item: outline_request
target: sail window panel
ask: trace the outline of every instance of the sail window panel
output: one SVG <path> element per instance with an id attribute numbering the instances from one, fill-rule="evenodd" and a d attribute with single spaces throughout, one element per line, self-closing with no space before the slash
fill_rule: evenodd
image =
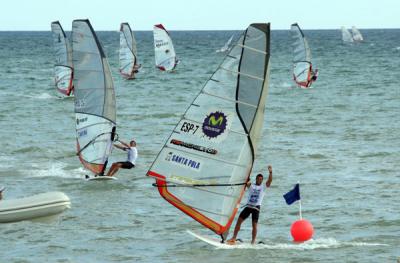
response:
<path id="1" fill-rule="evenodd" d="M 266 56 L 264 55 L 249 49 L 244 49 L 242 58 L 241 63 L 239 69 L 240 73 L 255 77 L 262 80 L 264 79 L 265 71 Z"/>
<path id="2" fill-rule="evenodd" d="M 99 72 L 103 70 L 101 57 L 99 54 L 87 53 L 79 51 L 75 51 L 75 48 L 74 51 L 73 55 L 74 59 L 74 68 L 79 70 L 82 71 L 99 71 Z"/>
<path id="3" fill-rule="evenodd" d="M 97 160 L 101 160 L 108 148 L 107 145 L 107 141 L 109 141 L 110 133 L 111 129 L 115 126 L 110 122 L 103 118 L 96 116 L 85 114 L 76 113 L 76 121 L 77 139 L 81 150 L 81 157 L 88 162 L 94 163 Z M 87 147 L 84 150 L 83 147 Z"/>
<path id="4" fill-rule="evenodd" d="M 296 81 L 299 82 L 308 82 L 308 78 L 310 70 L 310 63 L 306 62 L 299 62 L 294 65 L 294 76 L 296 77 Z"/>

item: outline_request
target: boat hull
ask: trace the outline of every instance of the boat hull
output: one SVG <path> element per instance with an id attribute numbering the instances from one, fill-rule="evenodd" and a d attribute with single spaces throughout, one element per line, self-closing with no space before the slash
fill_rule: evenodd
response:
<path id="1" fill-rule="evenodd" d="M 5 223 L 16 222 L 24 220 L 30 220 L 55 215 L 61 213 L 66 209 L 70 208 L 71 204 L 70 200 L 68 196 L 61 192 L 49 192 L 47 193 L 39 194 L 28 197 L 22 198 L 17 199 L 5 200 L 0 201 L 0 223 Z"/>

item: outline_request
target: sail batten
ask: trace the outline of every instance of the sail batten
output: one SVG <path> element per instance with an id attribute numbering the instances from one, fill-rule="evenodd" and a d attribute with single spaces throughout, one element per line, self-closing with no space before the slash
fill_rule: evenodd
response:
<path id="1" fill-rule="evenodd" d="M 76 132 L 77 150 L 77 154 L 84 167 L 96 174 L 102 174 L 106 168 L 108 157 L 111 153 L 113 139 L 116 129 L 116 110 L 114 88 L 110 69 L 105 55 L 101 45 L 89 21 L 90 20 L 74 20 L 72 28 L 74 69 L 75 97 Z"/>
<path id="2" fill-rule="evenodd" d="M 269 45 L 270 33 L 268 24 L 251 24 L 238 40 L 238 44 L 233 46 L 186 111 L 172 132 L 167 141 L 150 168 L 147 175 L 156 179 L 156 185 L 161 196 L 174 206 L 206 227 L 218 234 L 222 234 L 229 229 L 245 189 L 245 185 L 252 169 L 258 143 L 262 129 L 266 95 L 268 91 Z M 169 185 L 174 183 L 183 185 L 176 187 Z M 262 51 L 263 55 L 254 50 Z"/>
<path id="3" fill-rule="evenodd" d="M 55 84 L 58 91 L 64 95 L 68 96 L 72 93 L 73 87 L 73 72 L 72 51 L 69 39 L 67 37 L 59 21 L 55 21 L 51 23 L 51 27 L 53 39 L 54 46 L 56 54 L 56 62 L 54 67 L 55 75 Z"/>

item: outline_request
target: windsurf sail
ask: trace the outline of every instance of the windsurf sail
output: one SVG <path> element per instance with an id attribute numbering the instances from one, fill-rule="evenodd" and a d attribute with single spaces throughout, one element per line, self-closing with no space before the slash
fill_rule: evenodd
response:
<path id="1" fill-rule="evenodd" d="M 313 70 L 312 72 L 311 54 L 309 46 L 307 41 L 302 31 L 297 23 L 291 24 L 291 30 L 293 50 L 293 74 L 294 80 L 296 84 L 302 87 L 309 87 L 312 82 Z"/>
<path id="2" fill-rule="evenodd" d="M 229 50 L 230 46 L 234 36 L 232 35 L 222 48 L 216 51 L 217 53 L 221 52 L 225 52 Z"/>
<path id="3" fill-rule="evenodd" d="M 343 26 L 341 27 L 342 37 L 342 41 L 345 42 L 354 42 L 353 37 L 349 31 Z"/>
<path id="4" fill-rule="evenodd" d="M 204 86 L 182 117 L 148 171 L 147 175 L 155 178 L 160 195 L 174 206 L 206 227 L 218 234 L 222 235 L 228 231 L 236 214 L 252 169 L 256 154 L 256 150 L 263 126 L 265 102 L 268 90 L 270 47 L 270 24 L 251 24 L 245 31 Z"/>
<path id="5" fill-rule="evenodd" d="M 74 69 L 75 101 L 76 125 L 77 153 L 84 167 L 96 174 L 100 174 L 104 172 L 107 164 L 108 156 L 110 155 L 116 129 L 116 103 L 112 77 L 108 62 L 101 45 L 89 21 L 90 20 L 74 20 L 72 24 L 73 56 Z"/>
<path id="6" fill-rule="evenodd" d="M 51 27 L 54 45 L 55 50 L 56 54 L 56 62 L 54 67 L 55 75 L 55 83 L 57 90 L 65 95 L 69 96 L 73 89 L 73 74 L 72 53 L 71 46 L 69 41 L 59 21 L 55 21 L 51 23 Z"/>
<path id="7" fill-rule="evenodd" d="M 136 42 L 134 36 L 130 27 L 128 23 L 121 23 L 120 30 L 120 39 L 119 62 L 119 69 L 122 76 L 128 79 L 134 78 L 134 75 L 139 67 L 137 64 L 137 53 Z"/>
<path id="8" fill-rule="evenodd" d="M 155 61 L 156 67 L 163 71 L 170 71 L 176 68 L 176 67 L 179 62 L 176 55 L 172 41 L 168 33 L 162 24 L 156 24 L 153 29 L 154 43 L 155 57 Z"/>
<path id="9" fill-rule="evenodd" d="M 358 29 L 354 26 L 352 28 L 352 37 L 355 42 L 360 42 L 364 40 L 362 35 Z"/>

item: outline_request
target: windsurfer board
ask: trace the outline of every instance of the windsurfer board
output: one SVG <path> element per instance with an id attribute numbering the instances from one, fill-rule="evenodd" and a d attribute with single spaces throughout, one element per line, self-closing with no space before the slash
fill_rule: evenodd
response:
<path id="1" fill-rule="evenodd" d="M 118 180 L 118 178 L 111 176 L 89 176 L 85 178 L 88 181 L 100 181 L 105 180 L 103 181 L 114 180 Z"/>
<path id="2" fill-rule="evenodd" d="M 187 231 L 188 233 L 194 237 L 198 239 L 215 247 L 225 249 L 244 248 L 248 248 L 255 247 L 249 243 L 237 241 L 235 244 L 221 243 L 221 239 L 219 238 L 215 238 L 207 236 L 201 235 L 192 231 L 188 230 Z"/>

